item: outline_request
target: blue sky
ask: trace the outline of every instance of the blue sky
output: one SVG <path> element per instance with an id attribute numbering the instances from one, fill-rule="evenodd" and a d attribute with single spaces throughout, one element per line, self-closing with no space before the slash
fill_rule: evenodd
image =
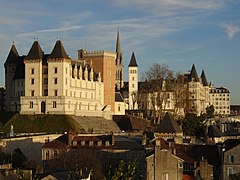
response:
<path id="1" fill-rule="evenodd" d="M 35 38 L 38 38 L 42 48 L 46 53 L 50 53 L 58 37 L 60 37 L 68 54 L 73 58 L 77 58 L 77 50 L 83 48 L 90 50 L 115 50 L 117 29 L 120 28 L 121 44 L 124 60 L 125 68 L 127 68 L 132 52 L 134 51 L 139 65 L 140 73 L 148 69 L 153 63 L 166 64 L 175 72 L 187 72 L 194 62 L 199 75 L 204 68 L 208 81 L 212 82 L 215 86 L 225 86 L 231 91 L 231 104 L 240 104 L 240 0 L 123 0 L 43 0 L 39 1 L 35 0 L 20 0 L 2 1 L 0 8 L 0 85 L 4 85 L 4 63 L 11 47 L 13 40 L 20 55 L 27 54 Z"/>

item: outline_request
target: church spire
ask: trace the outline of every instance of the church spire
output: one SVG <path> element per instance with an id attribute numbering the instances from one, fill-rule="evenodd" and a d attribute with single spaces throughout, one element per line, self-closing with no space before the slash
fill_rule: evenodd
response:
<path id="1" fill-rule="evenodd" d="M 122 63 L 122 55 L 120 41 L 120 34 L 119 29 L 117 35 L 116 50 L 116 65 L 121 65 Z"/>

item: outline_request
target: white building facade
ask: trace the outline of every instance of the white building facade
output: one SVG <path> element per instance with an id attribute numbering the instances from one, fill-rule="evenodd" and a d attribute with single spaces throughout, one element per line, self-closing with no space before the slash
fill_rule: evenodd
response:
<path id="1" fill-rule="evenodd" d="M 12 81 L 14 86 L 12 90 L 10 86 L 6 87 L 15 93 L 11 94 L 8 94 L 9 106 L 8 111 L 18 111 L 22 114 L 66 114 L 84 116 L 105 116 L 109 117 L 111 113 L 109 108 L 105 106 L 103 102 L 104 96 L 104 85 L 101 79 L 100 73 L 95 73 L 91 65 L 91 61 L 83 60 L 72 60 L 66 53 L 61 41 L 57 40 L 55 46 L 50 54 L 44 54 L 37 40 L 34 42 L 27 56 L 17 57 L 12 64 L 16 63 L 16 66 Z M 19 63 L 25 63 L 20 66 L 24 67 L 22 75 L 18 75 Z M 9 67 L 9 63 L 5 63 L 5 69 Z M 22 58 L 22 62 L 18 61 Z M 7 77 L 6 78 L 11 79 L 11 77 Z"/>
<path id="2" fill-rule="evenodd" d="M 230 92 L 227 88 L 223 87 L 211 87 L 209 95 L 210 95 L 210 104 L 214 106 L 214 113 L 217 115 L 221 115 L 223 116 L 230 115 Z"/>

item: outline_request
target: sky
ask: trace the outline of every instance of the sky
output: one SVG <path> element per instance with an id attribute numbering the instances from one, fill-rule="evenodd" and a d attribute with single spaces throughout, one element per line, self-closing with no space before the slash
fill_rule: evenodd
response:
<path id="1" fill-rule="evenodd" d="M 77 59 L 77 49 L 98 50 L 106 50 L 115 51 L 117 31 L 120 30 L 120 37 L 125 69 L 125 81 L 127 81 L 127 68 L 133 51 L 139 67 L 140 76 L 151 67 L 155 63 L 168 65 L 175 73 L 180 72 L 185 73 L 189 71 L 194 63 L 199 76 L 203 68 L 208 81 L 217 87 L 225 87 L 229 89 L 231 93 L 231 104 L 240 104 L 240 0 L 100 0 L 43 0 L 39 1 L 35 0 L 1 0 L 0 13 L 0 85 L 4 86 L 5 82 L 4 77 L 4 63 L 7 57 L 12 44 L 14 43 L 20 55 L 26 55 L 35 39 L 37 39 L 45 53 L 51 53 L 56 40 L 61 39 L 64 45 L 66 51 L 72 59 Z"/>

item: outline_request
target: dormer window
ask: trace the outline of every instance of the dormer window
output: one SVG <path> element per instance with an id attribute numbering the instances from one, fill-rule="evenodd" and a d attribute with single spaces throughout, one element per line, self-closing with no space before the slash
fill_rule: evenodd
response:
<path id="1" fill-rule="evenodd" d="M 94 142 L 95 141 L 90 141 L 89 144 L 89 146 L 93 146 Z"/>
<path id="2" fill-rule="evenodd" d="M 103 145 L 102 144 L 102 141 L 98 141 L 97 144 L 99 146 Z"/>
<path id="3" fill-rule="evenodd" d="M 85 141 L 81 141 L 81 146 L 84 146 L 85 145 Z"/>
<path id="4" fill-rule="evenodd" d="M 73 146 L 76 146 L 77 145 L 77 141 L 73 141 Z"/>

